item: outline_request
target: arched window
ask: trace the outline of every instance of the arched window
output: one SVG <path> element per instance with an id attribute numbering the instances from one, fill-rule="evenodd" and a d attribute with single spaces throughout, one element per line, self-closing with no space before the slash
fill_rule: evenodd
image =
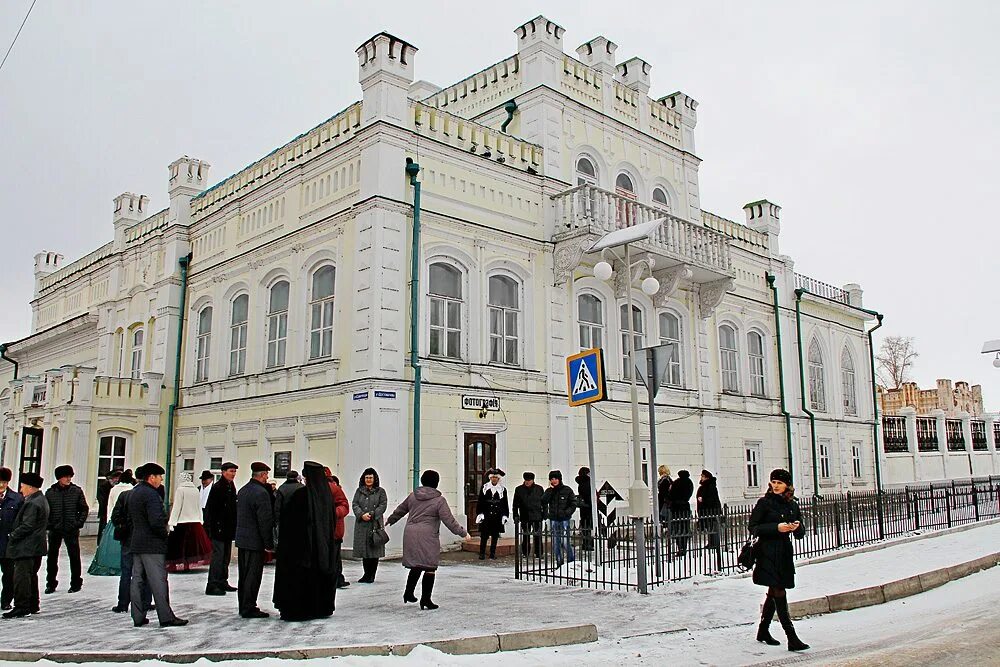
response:
<path id="1" fill-rule="evenodd" d="M 822 412 L 826 411 L 824 376 L 824 365 L 821 348 L 817 340 L 813 339 L 808 350 L 808 365 L 810 408 L 817 411 Z"/>
<path id="2" fill-rule="evenodd" d="M 671 210 L 670 202 L 669 198 L 664 189 L 660 187 L 655 187 L 652 192 L 652 200 L 654 207 L 661 209 L 668 212 Z"/>
<path id="3" fill-rule="evenodd" d="M 113 470 L 124 470 L 126 466 L 127 440 L 124 434 L 102 434 L 99 439 L 98 472 L 98 477 L 103 479 L 109 473 Z"/>
<path id="4" fill-rule="evenodd" d="M 596 169 L 593 162 L 587 157 L 581 156 L 577 161 L 576 167 L 577 185 L 597 185 L 598 181 Z"/>
<path id="5" fill-rule="evenodd" d="M 310 359 L 316 359 L 332 356 L 332 342 L 334 314 L 335 267 L 328 265 L 320 268 L 313 274 L 310 308 Z"/>
<path id="6" fill-rule="evenodd" d="M 845 415 L 857 415 L 856 386 L 856 378 L 853 357 L 846 346 L 842 352 L 841 358 L 842 388 L 844 407 Z"/>
<path id="7" fill-rule="evenodd" d="M 638 349 L 643 346 L 643 337 L 644 327 L 642 310 L 638 306 L 632 305 L 632 317 L 629 319 L 627 303 L 620 306 L 620 330 L 621 334 L 623 379 L 630 379 L 632 370 L 629 361 L 629 335 L 635 348 Z"/>
<path id="8" fill-rule="evenodd" d="M 289 283 L 283 280 L 272 285 L 269 291 L 267 330 L 267 360 L 266 364 L 268 368 L 279 367 L 285 365 L 286 355 L 288 321 Z"/>
<path id="9" fill-rule="evenodd" d="M 518 364 L 519 336 L 519 306 L 518 283 L 510 277 L 502 275 L 494 275 L 489 278 L 488 285 L 489 327 L 489 339 L 490 361 L 500 363 L 514 365 Z"/>
<path id="10" fill-rule="evenodd" d="M 231 332 L 229 376 L 239 376 L 245 373 L 248 323 L 248 294 L 238 295 L 232 302 L 231 309 Z"/>
<path id="11" fill-rule="evenodd" d="M 118 330 L 116 337 L 116 349 L 115 358 L 116 377 L 124 377 L 126 358 L 126 345 L 127 335 L 124 330 Z"/>
<path id="12" fill-rule="evenodd" d="M 681 355 L 682 349 L 680 320 L 676 314 L 669 312 L 664 312 L 659 315 L 660 344 L 671 344 L 669 352 L 668 362 L 662 382 L 669 386 L 682 387 L 682 380 Z"/>
<path id="13" fill-rule="evenodd" d="M 738 394 L 740 390 L 739 373 L 739 355 L 736 329 L 728 324 L 724 324 L 719 327 L 719 340 L 722 375 L 722 388 L 724 393 Z"/>
<path id="14" fill-rule="evenodd" d="M 579 341 L 581 349 L 589 349 L 602 347 L 604 337 L 603 304 L 599 297 L 589 294 L 583 294 L 578 297 L 578 307 Z"/>
<path id="15" fill-rule="evenodd" d="M 618 194 L 627 196 L 631 195 L 631 199 L 635 197 L 635 188 L 631 177 L 622 171 L 616 178 L 615 186 Z"/>
<path id="16" fill-rule="evenodd" d="M 132 332 L 131 364 L 131 375 L 132 379 L 141 379 L 141 375 L 143 368 L 143 356 L 144 332 L 142 328 L 138 328 Z"/>
<path id="17" fill-rule="evenodd" d="M 429 266 L 430 334 L 429 338 L 431 355 L 458 359 L 462 357 L 461 339 L 462 335 L 462 273 L 454 267 L 441 261 Z"/>
<path id="18" fill-rule="evenodd" d="M 213 309 L 211 306 L 206 306 L 200 311 L 198 319 L 198 327 L 196 353 L 196 381 L 206 381 L 209 375 L 211 336 Z"/>
<path id="19" fill-rule="evenodd" d="M 750 389 L 751 395 L 761 397 L 765 397 L 765 362 L 763 338 L 759 332 L 755 331 L 750 331 L 747 337 L 748 347 Z"/>

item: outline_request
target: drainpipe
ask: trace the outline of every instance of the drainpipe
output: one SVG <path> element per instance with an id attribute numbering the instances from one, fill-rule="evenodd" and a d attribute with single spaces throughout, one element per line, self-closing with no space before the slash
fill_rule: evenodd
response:
<path id="1" fill-rule="evenodd" d="M 781 412 L 785 420 L 786 438 L 789 472 L 794 476 L 793 449 L 791 427 L 791 416 L 786 407 L 786 395 L 784 382 L 783 359 L 779 310 L 779 300 L 778 293 L 775 283 L 776 278 L 773 274 L 765 273 L 766 280 L 772 292 L 774 312 L 779 380 L 780 404 Z"/>
<path id="2" fill-rule="evenodd" d="M 500 130 L 501 132 L 505 132 L 508 126 L 511 122 L 513 118 L 514 114 L 518 108 L 516 103 L 513 99 L 504 104 L 503 108 L 508 115 L 507 119 L 502 123 Z"/>
<path id="3" fill-rule="evenodd" d="M 18 362 L 13 359 L 6 356 L 6 353 L 8 349 L 8 344 L 0 344 L 0 358 L 12 364 L 13 366 L 13 379 L 17 380 L 19 366 Z"/>
<path id="4" fill-rule="evenodd" d="M 168 408 L 165 472 L 164 483 L 164 502 L 169 503 L 173 450 L 175 413 L 179 403 L 181 376 L 181 367 L 183 344 L 183 329 L 186 307 L 186 295 L 188 279 L 188 270 L 191 259 L 191 253 L 179 259 L 181 289 L 179 303 L 179 313 L 177 331 L 177 347 L 175 357 L 173 394 L 171 403 Z"/>
<path id="5" fill-rule="evenodd" d="M 802 289 L 795 289 L 796 301 L 796 320 L 800 386 L 801 407 L 808 417 L 810 422 L 810 428 L 812 459 L 812 468 L 814 488 L 814 497 L 819 497 L 817 458 L 817 445 L 814 413 L 809 410 L 807 404 L 804 361 L 803 360 L 801 326 L 801 311 L 800 306 L 802 294 L 806 291 Z"/>
<path id="6" fill-rule="evenodd" d="M 880 429 L 879 424 L 875 372 L 874 348 L 873 345 L 872 334 L 875 330 L 881 327 L 883 322 L 883 315 L 878 313 L 874 313 L 877 319 L 877 324 L 867 331 L 867 335 L 869 344 L 871 376 L 873 418 L 873 437 L 874 461 L 876 480 L 876 488 L 878 492 L 882 492 L 882 482 L 880 460 L 879 433 Z"/>
<path id="7" fill-rule="evenodd" d="M 417 179 L 420 169 L 419 164 L 407 157 L 405 171 L 413 188 L 413 220 L 411 254 L 410 306 L 411 310 L 410 333 L 410 363 L 414 373 L 413 416 L 413 475 L 412 482 L 414 490 L 420 486 L 420 457 L 421 393 L 422 367 L 419 360 L 419 284 L 420 262 L 420 200 L 421 184 Z"/>

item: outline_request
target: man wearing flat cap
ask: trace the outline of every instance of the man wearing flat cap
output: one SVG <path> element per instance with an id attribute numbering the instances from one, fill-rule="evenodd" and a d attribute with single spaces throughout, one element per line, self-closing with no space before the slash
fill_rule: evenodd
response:
<path id="1" fill-rule="evenodd" d="M 263 462 L 253 462 L 251 466 L 252 477 L 239 491 L 237 498 L 237 520 L 235 540 L 238 551 L 238 602 L 240 616 L 247 619 L 266 618 L 269 614 L 260 610 L 256 604 L 262 579 L 266 551 L 274 551 L 274 525 L 272 509 L 272 490 L 267 478 L 271 468 Z"/>
<path id="2" fill-rule="evenodd" d="M 79 539 L 79 532 L 85 524 L 90 511 L 82 489 L 73 483 L 74 471 L 70 465 L 59 465 L 54 472 L 57 481 L 44 493 L 50 509 L 48 523 L 47 581 L 45 594 L 54 593 L 58 586 L 58 561 L 61 544 L 65 542 L 67 554 L 70 562 L 71 576 L 69 592 L 74 593 L 80 591 L 83 585 Z"/>
<path id="3" fill-rule="evenodd" d="M 6 557 L 14 561 L 14 609 L 3 614 L 3 618 L 18 618 L 38 613 L 40 606 L 38 579 L 38 571 L 41 565 L 42 558 L 46 553 L 46 530 L 49 514 L 49 505 L 44 495 L 40 492 L 43 482 L 42 478 L 35 473 L 23 473 L 20 478 L 20 492 L 24 500 L 15 518 L 13 527 L 10 533 L 7 546 Z"/>
<path id="4" fill-rule="evenodd" d="M 203 525 L 207 526 L 207 513 L 206 509 L 207 503 L 210 493 L 215 481 L 215 476 L 210 470 L 203 470 L 199 478 L 200 482 L 200 486 L 199 490 L 200 496 L 200 505 L 202 513 Z"/>
<path id="5" fill-rule="evenodd" d="M 224 595 L 228 592 L 234 592 L 238 589 L 230 585 L 228 579 L 232 547 L 236 532 L 237 518 L 237 493 L 234 481 L 238 467 L 235 463 L 227 462 L 221 466 L 221 477 L 212 487 L 206 506 L 206 528 L 212 543 L 212 555 L 206 590 L 206 595 Z"/>

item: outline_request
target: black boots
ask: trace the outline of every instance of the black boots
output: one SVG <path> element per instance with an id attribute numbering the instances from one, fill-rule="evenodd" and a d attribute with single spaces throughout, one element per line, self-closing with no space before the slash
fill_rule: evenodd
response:
<path id="1" fill-rule="evenodd" d="M 404 592 L 403 599 L 404 603 L 413 603 L 418 601 L 414 594 L 416 585 L 416 584 L 422 572 L 420 569 L 415 568 L 411 568 L 407 577 L 406 588 Z"/>
<path id="2" fill-rule="evenodd" d="M 434 610 L 440 607 L 431 601 L 431 595 L 433 590 L 435 578 L 435 573 L 431 572 L 425 572 L 422 582 L 422 595 L 420 601 L 420 606 L 421 610 L 426 609 Z"/>
<path id="3" fill-rule="evenodd" d="M 769 632 L 769 626 L 773 618 L 776 609 L 774 598 L 768 593 L 763 605 L 760 622 L 757 633 L 756 640 L 769 645 L 780 645 L 780 642 L 774 639 Z"/>
<path id="4" fill-rule="evenodd" d="M 789 613 L 787 601 L 787 597 L 783 596 L 774 599 L 774 604 L 780 622 L 785 632 L 788 639 L 788 651 L 801 651 L 810 648 L 808 644 L 806 644 L 799 639 L 796 634 Z"/>
<path id="5" fill-rule="evenodd" d="M 376 558 L 365 558 L 363 561 L 363 567 L 364 573 L 361 579 L 358 580 L 358 583 L 374 583 L 379 560 Z"/>

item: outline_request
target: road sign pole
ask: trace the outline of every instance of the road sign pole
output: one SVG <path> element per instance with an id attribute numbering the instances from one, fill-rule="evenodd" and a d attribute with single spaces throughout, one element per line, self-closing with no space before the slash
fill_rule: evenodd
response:
<path id="1" fill-rule="evenodd" d="M 630 395 L 633 445 L 633 471 L 634 479 L 629 492 L 630 513 L 633 517 L 637 567 L 637 580 L 639 593 L 648 594 L 644 532 L 644 520 L 648 513 L 648 489 L 643 481 L 637 384 L 635 336 L 635 324 L 632 294 L 632 268 L 630 243 L 624 246 L 626 279 L 625 288 L 627 305 L 628 343 L 628 354 L 630 370 Z"/>
<path id="2" fill-rule="evenodd" d="M 592 406 L 588 403 L 586 407 L 586 418 L 588 451 L 591 480 L 591 496 L 590 500 L 591 526 L 591 536 L 594 552 L 595 564 L 599 567 L 602 563 L 602 540 L 598 540 L 599 532 L 599 525 L 597 520 L 596 483 L 598 479 L 596 468 L 596 460 L 594 444 L 592 418 Z"/>
<path id="3" fill-rule="evenodd" d="M 649 413 L 650 451 L 649 474 L 653 514 L 655 563 L 654 564 L 657 578 L 661 577 L 661 532 L 659 516 L 659 505 L 658 492 L 656 435 L 655 422 L 655 402 L 656 388 L 655 363 L 656 349 L 649 349 L 647 356 L 647 382 Z"/>

